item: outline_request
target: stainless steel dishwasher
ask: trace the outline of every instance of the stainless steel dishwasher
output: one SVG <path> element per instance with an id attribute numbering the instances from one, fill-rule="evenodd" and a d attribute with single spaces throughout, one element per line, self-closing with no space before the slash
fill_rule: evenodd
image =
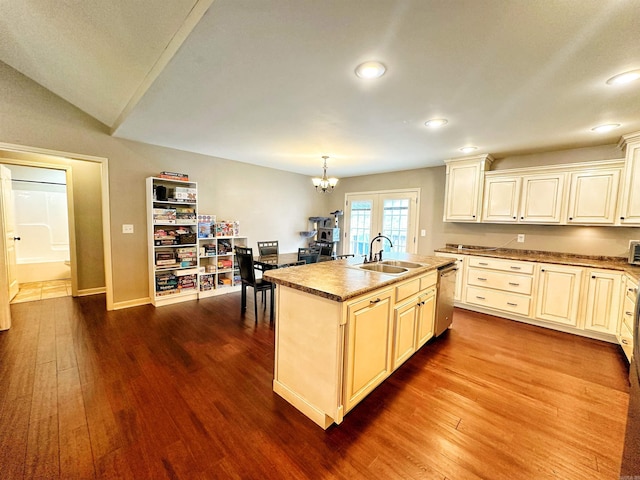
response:
<path id="1" fill-rule="evenodd" d="M 450 326 L 452 322 L 454 303 L 454 295 L 457 269 L 457 265 L 455 264 L 443 267 L 438 270 L 437 293 L 435 328 L 435 336 L 439 336 Z"/>

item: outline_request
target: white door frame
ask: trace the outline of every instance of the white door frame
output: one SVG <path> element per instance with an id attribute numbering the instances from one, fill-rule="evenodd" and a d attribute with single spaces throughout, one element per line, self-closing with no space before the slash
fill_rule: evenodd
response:
<path id="1" fill-rule="evenodd" d="M 103 251 L 105 275 L 106 305 L 107 310 L 113 310 L 113 281 L 111 255 L 110 214 L 108 165 L 108 158 L 80 154 L 5 143 L 0 142 L 0 150 L 10 153 L 15 152 L 25 154 L 35 154 L 74 160 L 93 162 L 101 165 L 101 192 L 102 214 Z M 66 170 L 67 192 L 69 219 L 69 233 L 72 274 L 72 291 L 74 296 L 78 294 L 77 283 L 77 258 L 74 222 L 73 183 L 71 167 L 59 164 L 48 163 L 38 160 L 18 160 L 1 158 L 0 163 L 50 168 Z"/>

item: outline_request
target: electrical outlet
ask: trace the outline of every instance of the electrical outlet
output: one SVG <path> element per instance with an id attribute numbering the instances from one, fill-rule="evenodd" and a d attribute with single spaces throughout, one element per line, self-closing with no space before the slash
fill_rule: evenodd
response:
<path id="1" fill-rule="evenodd" d="M 123 224 L 122 227 L 122 233 L 129 234 L 135 233 L 134 232 L 134 226 L 131 224 Z"/>
<path id="2" fill-rule="evenodd" d="M 426 235 L 426 231 L 425 229 L 421 229 L 421 237 L 425 237 Z"/>
<path id="3" fill-rule="evenodd" d="M 525 241 L 525 234 L 518 234 L 517 237 L 517 242 L 520 243 L 524 243 Z"/>

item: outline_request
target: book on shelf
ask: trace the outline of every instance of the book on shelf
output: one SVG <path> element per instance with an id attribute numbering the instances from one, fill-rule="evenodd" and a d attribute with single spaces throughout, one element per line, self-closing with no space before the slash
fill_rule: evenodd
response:
<path id="1" fill-rule="evenodd" d="M 159 223 L 176 224 L 176 209 L 153 208 L 153 219 L 154 223 Z"/>
<path id="2" fill-rule="evenodd" d="M 183 181 L 188 182 L 189 178 L 188 174 L 180 173 L 176 172 L 162 171 L 158 176 L 158 178 Z"/>

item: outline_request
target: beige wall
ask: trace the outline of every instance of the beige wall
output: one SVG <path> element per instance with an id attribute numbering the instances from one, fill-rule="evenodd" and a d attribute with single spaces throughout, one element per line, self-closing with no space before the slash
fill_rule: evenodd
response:
<path id="1" fill-rule="evenodd" d="M 419 237 L 418 252 L 422 254 L 432 254 L 433 250 L 448 243 L 494 247 L 508 244 L 509 248 L 552 251 L 590 255 L 627 256 L 629 239 L 640 239 L 640 229 L 629 227 L 597 227 L 530 225 L 475 224 L 443 222 L 445 167 L 436 167 L 342 179 L 330 203 L 329 209 L 344 208 L 344 193 L 416 187 L 421 188 L 419 229 L 426 229 L 426 237 Z M 499 159 L 493 165 L 499 169 L 568 163 L 574 162 L 623 158 L 624 154 L 613 145 L 586 148 Z M 525 234 L 525 243 L 516 243 L 514 239 L 520 232 Z"/>
<path id="2" fill-rule="evenodd" d="M 253 247 L 258 239 L 279 239 L 282 250 L 293 251 L 305 243 L 298 233 L 309 229 L 308 217 L 327 213 L 326 198 L 313 192 L 309 177 L 276 170 L 149 145 L 111 137 L 108 128 L 4 64 L 0 62 L 0 89 L 3 93 L 0 103 L 0 142 L 108 158 L 113 284 L 113 299 L 115 304 L 131 304 L 148 298 L 145 179 L 163 170 L 178 171 L 190 174 L 192 180 L 199 182 L 200 211 L 217 215 L 219 219 L 237 220 L 241 221 L 241 233 L 249 237 L 249 244 Z M 96 263 L 102 262 L 101 243 L 94 237 L 84 236 L 86 229 L 100 236 L 101 230 L 95 224 L 95 207 L 87 201 L 75 216 L 85 216 L 92 222 L 79 233 L 87 241 L 79 242 L 79 258 L 88 258 L 85 265 L 96 273 L 100 271 Z M 78 181 L 77 203 L 101 190 L 99 183 L 93 178 L 86 181 Z M 134 234 L 122 234 L 122 224 L 134 224 Z"/>

